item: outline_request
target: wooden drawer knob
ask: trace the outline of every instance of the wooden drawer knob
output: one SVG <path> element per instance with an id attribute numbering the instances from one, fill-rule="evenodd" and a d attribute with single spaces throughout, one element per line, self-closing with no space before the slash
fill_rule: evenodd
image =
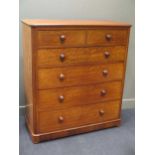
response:
<path id="1" fill-rule="evenodd" d="M 62 95 L 59 96 L 59 101 L 62 102 L 64 101 L 64 96 Z"/>
<path id="2" fill-rule="evenodd" d="M 105 36 L 106 40 L 110 41 L 112 39 L 112 35 L 110 34 L 108 34 Z"/>
<path id="3" fill-rule="evenodd" d="M 99 110 L 99 113 L 102 117 L 105 113 L 104 110 L 100 109 L 102 110 Z"/>
<path id="4" fill-rule="evenodd" d="M 108 70 L 106 69 L 103 70 L 103 75 L 106 76 L 108 75 Z"/>
<path id="5" fill-rule="evenodd" d="M 61 55 L 60 53 L 60 60 L 63 61 L 64 61 L 65 57 L 66 56 L 62 53 Z"/>
<path id="6" fill-rule="evenodd" d="M 64 35 L 60 35 L 60 40 L 62 44 L 66 39 L 66 36 Z"/>
<path id="7" fill-rule="evenodd" d="M 105 58 L 108 58 L 110 55 L 111 54 L 107 51 L 105 51 L 104 54 Z"/>
<path id="8" fill-rule="evenodd" d="M 64 122 L 64 118 L 61 116 L 60 115 L 58 119 L 60 123 Z"/>
<path id="9" fill-rule="evenodd" d="M 65 77 L 64 74 L 61 73 L 59 76 L 59 78 L 62 82 L 63 81 Z"/>
<path id="10" fill-rule="evenodd" d="M 105 96 L 107 92 L 105 91 L 107 90 L 102 90 L 101 93 L 102 96 Z"/>

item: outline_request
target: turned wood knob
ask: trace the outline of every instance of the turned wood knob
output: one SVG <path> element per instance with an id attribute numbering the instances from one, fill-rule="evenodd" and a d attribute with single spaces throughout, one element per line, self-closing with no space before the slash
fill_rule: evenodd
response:
<path id="1" fill-rule="evenodd" d="M 58 119 L 60 123 L 64 122 L 64 118 L 61 116 L 60 115 Z"/>
<path id="2" fill-rule="evenodd" d="M 111 54 L 107 51 L 105 51 L 104 54 L 105 58 L 108 58 L 110 55 Z"/>
<path id="3" fill-rule="evenodd" d="M 105 113 L 104 110 L 100 109 L 102 110 L 99 110 L 99 113 L 102 117 Z"/>
<path id="4" fill-rule="evenodd" d="M 59 76 L 59 78 L 61 81 L 64 80 L 65 77 L 64 74 L 61 73 Z"/>
<path id="5" fill-rule="evenodd" d="M 105 91 L 107 90 L 101 90 L 101 95 L 104 96 L 105 96 L 107 92 Z"/>
<path id="6" fill-rule="evenodd" d="M 60 60 L 63 61 L 64 61 L 65 57 L 66 56 L 62 53 L 61 55 L 60 53 Z"/>
<path id="7" fill-rule="evenodd" d="M 103 75 L 106 76 L 108 75 L 108 70 L 106 69 L 103 70 Z"/>
<path id="8" fill-rule="evenodd" d="M 112 35 L 108 34 L 104 37 L 106 37 L 106 40 L 110 41 L 112 39 Z"/>
<path id="9" fill-rule="evenodd" d="M 66 36 L 64 35 L 60 35 L 60 40 L 62 43 L 66 40 Z"/>
<path id="10" fill-rule="evenodd" d="M 64 96 L 62 95 L 59 96 L 59 101 L 62 102 L 64 101 Z"/>

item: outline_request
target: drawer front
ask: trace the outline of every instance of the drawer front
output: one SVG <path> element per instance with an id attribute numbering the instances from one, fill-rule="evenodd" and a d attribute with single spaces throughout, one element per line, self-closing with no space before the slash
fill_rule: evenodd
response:
<path id="1" fill-rule="evenodd" d="M 117 30 L 113 29 L 111 30 L 92 30 L 88 31 L 87 42 L 88 45 L 127 45 L 128 41 L 128 30 Z"/>
<path id="2" fill-rule="evenodd" d="M 66 129 L 80 126 L 85 125 L 102 122 L 111 120 L 118 119 L 119 117 L 120 101 L 114 101 L 112 102 L 108 102 L 102 103 L 92 104 L 88 106 L 79 106 L 75 108 L 71 108 L 55 111 L 50 110 L 46 111 L 39 111 L 38 114 L 38 124 L 39 132 L 49 132 L 53 131 Z"/>
<path id="3" fill-rule="evenodd" d="M 121 80 L 123 77 L 124 68 L 124 64 L 122 63 L 117 63 L 115 64 L 100 65 L 86 66 L 77 66 L 65 68 L 57 68 L 43 69 L 39 69 L 37 73 L 37 83 L 38 89 L 43 89 L 59 87 L 70 86 L 79 85 L 90 84 L 108 81 L 115 80 Z"/>
<path id="4" fill-rule="evenodd" d="M 74 65 L 83 64 L 100 63 L 115 62 L 119 61 L 123 61 L 125 60 L 126 52 L 126 47 L 122 46 L 116 46 L 114 47 L 107 47 L 89 48 L 74 48 L 50 49 L 41 49 L 37 51 L 37 65 L 41 67 L 47 66 L 57 66 Z"/>
<path id="5" fill-rule="evenodd" d="M 85 43 L 86 34 L 85 31 L 81 31 L 77 30 L 75 31 L 38 31 L 38 46 L 41 47 L 58 47 L 69 46 L 84 45 Z"/>
<path id="6" fill-rule="evenodd" d="M 46 108 L 56 109 L 69 108 L 67 107 L 82 105 L 104 101 L 119 99 L 121 99 L 122 90 L 122 86 L 121 82 L 110 82 L 112 83 L 99 84 L 86 86 L 72 87 L 59 88 L 55 89 L 47 90 L 42 90 L 38 91 L 38 99 L 39 109 Z"/>

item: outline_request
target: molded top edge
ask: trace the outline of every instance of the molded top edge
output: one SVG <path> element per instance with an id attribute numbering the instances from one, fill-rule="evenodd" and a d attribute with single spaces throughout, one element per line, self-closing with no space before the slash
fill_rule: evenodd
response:
<path id="1" fill-rule="evenodd" d="M 104 20 L 54 20 L 32 19 L 25 19 L 21 21 L 23 22 L 23 23 L 28 25 L 31 26 L 121 26 L 130 27 L 131 25 L 125 22 L 119 22 Z"/>

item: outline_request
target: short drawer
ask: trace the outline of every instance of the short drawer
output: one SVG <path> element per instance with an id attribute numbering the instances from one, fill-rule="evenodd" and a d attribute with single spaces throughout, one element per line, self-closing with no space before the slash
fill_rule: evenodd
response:
<path id="1" fill-rule="evenodd" d="M 90 45 L 127 45 L 128 41 L 128 30 L 123 30 L 117 29 L 119 30 L 113 29 L 108 29 L 106 30 L 92 30 L 88 31 L 87 38 L 87 44 Z"/>
<path id="2" fill-rule="evenodd" d="M 42 90 L 38 91 L 38 103 L 39 109 L 45 108 L 58 109 L 67 108 L 73 106 L 83 105 L 92 103 L 96 103 L 98 102 L 112 100 L 121 99 L 122 89 L 122 83 L 120 82 L 107 82 L 109 83 L 91 85 L 87 86 L 67 87 L 63 88 L 59 88 L 47 90 Z"/>
<path id="3" fill-rule="evenodd" d="M 120 101 L 112 101 L 114 102 L 109 102 L 93 104 L 85 106 L 79 106 L 75 108 L 70 108 L 56 111 L 52 110 L 44 111 L 39 111 L 38 114 L 38 128 L 40 133 L 47 132 L 51 132 L 53 131 L 67 129 L 82 126 L 90 124 L 93 124 L 108 121 L 118 119 L 119 117 Z"/>
<path id="4" fill-rule="evenodd" d="M 72 66 L 65 68 L 66 67 L 60 68 L 56 68 L 38 69 L 37 74 L 37 83 L 38 89 L 43 89 L 68 86 L 73 86 L 89 84 L 97 83 L 114 80 L 120 80 L 123 78 L 124 68 L 124 64 L 122 63 L 117 63 L 115 64 L 98 65 L 88 66 L 76 66 L 72 67 Z"/>
<path id="5" fill-rule="evenodd" d="M 77 30 L 75 31 L 38 31 L 37 33 L 37 37 L 38 45 L 36 46 L 43 47 L 57 47 L 70 46 L 83 45 L 85 44 L 86 32 L 84 31 Z"/>
<path id="6" fill-rule="evenodd" d="M 119 61 L 123 61 L 125 60 L 126 52 L 126 47 L 122 46 L 116 46 L 112 47 L 108 47 L 82 48 L 68 48 L 50 49 L 39 49 L 37 52 L 37 64 L 39 67 L 62 66 L 74 65 L 83 64 L 102 63 L 115 62 Z"/>

